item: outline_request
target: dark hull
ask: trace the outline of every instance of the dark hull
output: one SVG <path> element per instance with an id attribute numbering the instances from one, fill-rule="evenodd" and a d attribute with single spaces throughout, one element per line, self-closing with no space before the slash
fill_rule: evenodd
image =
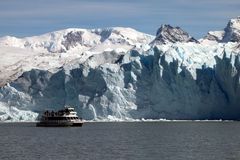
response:
<path id="1" fill-rule="evenodd" d="M 38 127 L 81 127 L 83 124 L 83 122 L 37 122 L 36 125 Z"/>

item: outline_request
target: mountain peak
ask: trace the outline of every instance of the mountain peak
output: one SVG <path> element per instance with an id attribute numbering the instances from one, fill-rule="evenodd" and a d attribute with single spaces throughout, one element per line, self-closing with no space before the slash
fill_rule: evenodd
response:
<path id="1" fill-rule="evenodd" d="M 225 28 L 231 28 L 240 30 L 240 16 L 236 17 L 238 18 L 234 18 L 229 21 L 227 27 Z"/>
<path id="2" fill-rule="evenodd" d="M 229 20 L 229 21 L 227 25 L 224 29 L 225 30 L 219 31 L 212 31 L 208 32 L 208 34 L 202 39 L 204 40 L 216 42 L 221 42 L 225 43 L 230 42 L 240 42 L 240 16 L 237 17 Z"/>
<path id="3" fill-rule="evenodd" d="M 223 42 L 240 42 L 240 16 L 237 16 L 239 17 L 230 20 L 227 25 L 225 29 L 224 28 L 225 33 L 223 38 Z"/>
<path id="4" fill-rule="evenodd" d="M 157 32 L 156 37 L 153 43 L 160 44 L 174 43 L 179 42 L 194 42 L 198 43 L 198 41 L 191 36 L 186 32 L 179 27 L 174 27 L 168 24 L 163 24 L 165 25 L 161 25 Z"/>

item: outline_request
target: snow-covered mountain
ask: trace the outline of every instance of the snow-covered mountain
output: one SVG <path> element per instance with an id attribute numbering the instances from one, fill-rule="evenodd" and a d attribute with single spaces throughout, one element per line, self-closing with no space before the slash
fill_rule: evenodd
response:
<path id="1" fill-rule="evenodd" d="M 22 38 L 19 38 L 7 36 L 0 39 L 0 46 L 7 46 L 27 49 L 31 49 L 33 51 L 42 52 L 46 53 L 47 52 L 53 53 L 78 52 L 90 51 L 101 52 L 106 49 L 110 48 L 112 49 L 119 48 L 130 48 L 138 44 L 146 44 L 150 42 L 153 38 L 153 36 L 139 32 L 131 28 L 114 27 L 116 28 L 96 29 L 82 29 L 74 28 L 62 30 L 45 34 L 38 36 Z"/>
<path id="2" fill-rule="evenodd" d="M 150 43 L 154 37 L 150 35 L 142 33 L 130 28 L 126 28 L 116 27 L 117 28 L 95 29 L 90 30 L 84 29 L 69 29 L 53 32 L 38 36 L 22 38 L 10 37 L 8 36 L 0 38 L 0 54 L 2 58 L 0 60 L 0 86 L 2 86 L 16 78 L 21 75 L 24 71 L 28 71 L 34 68 L 39 69 L 48 70 L 57 68 L 62 66 L 67 63 L 69 63 L 73 60 L 79 59 L 79 61 L 83 62 L 92 55 L 101 53 L 105 51 L 126 52 L 131 49 L 136 48 L 134 49 L 144 50 L 148 49 L 146 44 Z"/>
<path id="3" fill-rule="evenodd" d="M 236 38 L 239 32 L 239 17 L 230 21 L 223 32 L 210 31 L 207 36 L 197 41 L 181 28 L 163 24 L 157 32 L 156 37 L 141 33 L 129 28 L 95 29 L 97 30 L 69 29 L 55 32 L 39 36 L 20 39 L 9 37 L 3 37 L 0 41 L 0 53 L 4 58 L 0 62 L 0 81 L 2 86 L 0 90 L 0 120 L 5 121 L 21 121 L 35 120 L 39 113 L 46 109 L 58 109 L 66 105 L 74 106 L 84 119 L 107 120 L 158 119 L 240 119 L 240 56 L 239 40 Z"/>

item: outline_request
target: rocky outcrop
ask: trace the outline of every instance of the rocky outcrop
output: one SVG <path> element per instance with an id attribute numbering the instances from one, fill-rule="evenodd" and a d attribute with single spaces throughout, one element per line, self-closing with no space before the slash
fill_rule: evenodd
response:
<path id="1" fill-rule="evenodd" d="M 240 42 L 240 17 L 236 17 L 238 18 L 231 19 L 228 23 L 226 27 L 225 27 L 223 31 L 212 31 L 208 32 L 208 34 L 202 39 L 205 40 L 206 40 L 223 43 L 232 42 Z"/>
<path id="2" fill-rule="evenodd" d="M 198 41 L 191 36 L 186 32 L 184 31 L 179 27 L 173 27 L 169 25 L 162 25 L 158 30 L 156 34 L 156 38 L 155 39 L 152 43 L 157 44 L 165 44 L 169 43 L 184 42 L 193 42 L 198 43 Z"/>
<path id="3" fill-rule="evenodd" d="M 240 17 L 235 18 L 237 19 L 231 19 L 228 23 L 225 29 L 224 28 L 225 33 L 222 41 L 225 42 L 240 42 Z"/>

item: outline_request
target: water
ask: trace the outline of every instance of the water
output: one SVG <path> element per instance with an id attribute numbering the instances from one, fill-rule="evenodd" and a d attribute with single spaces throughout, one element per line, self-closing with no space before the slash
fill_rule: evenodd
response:
<path id="1" fill-rule="evenodd" d="M 82 128 L 38 128 L 32 123 L 6 123 L 0 124 L 0 160 L 34 160 L 38 159 L 47 160 L 122 160 L 180 160 L 240 160 L 240 122 L 137 122 L 132 123 L 85 123 Z"/>

